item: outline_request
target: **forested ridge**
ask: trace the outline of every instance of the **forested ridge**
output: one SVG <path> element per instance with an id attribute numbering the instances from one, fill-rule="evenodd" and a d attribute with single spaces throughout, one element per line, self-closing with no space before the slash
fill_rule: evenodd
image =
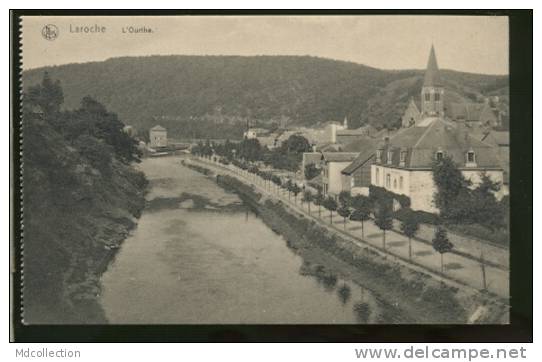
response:
<path id="1" fill-rule="evenodd" d="M 226 124 L 244 122 L 248 119 L 264 123 L 287 119 L 293 124 L 313 125 L 330 120 L 340 121 L 347 116 L 353 128 L 368 122 L 378 127 L 397 125 L 401 115 L 411 97 L 419 97 L 424 70 L 407 70 L 393 71 L 381 70 L 354 63 L 307 56 L 148 56 L 113 58 L 105 61 L 65 65 L 28 70 L 23 73 L 23 83 L 25 88 L 38 83 L 46 70 L 53 79 L 59 79 L 66 94 L 64 105 L 67 109 L 77 108 L 82 97 L 91 96 L 117 114 L 125 122 L 145 131 L 158 121 L 165 126 L 173 122 Z M 480 96 L 494 94 L 508 96 L 508 77 L 465 73 L 442 69 L 441 74 L 447 93 L 452 101 L 473 100 Z M 189 137 L 202 130 L 191 130 L 192 134 L 174 135 L 178 137 Z M 214 136 L 214 134 L 196 134 L 196 136 Z M 228 132 L 227 126 L 220 126 L 225 128 L 218 133 Z"/>

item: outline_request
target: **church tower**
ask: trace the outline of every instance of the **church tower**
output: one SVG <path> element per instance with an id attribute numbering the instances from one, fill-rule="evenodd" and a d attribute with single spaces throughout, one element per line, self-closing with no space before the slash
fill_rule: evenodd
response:
<path id="1" fill-rule="evenodd" d="M 421 93 L 421 113 L 422 117 L 431 117 L 435 116 L 444 117 L 444 105 L 443 103 L 444 91 L 440 77 L 434 48 L 432 44 Z"/>

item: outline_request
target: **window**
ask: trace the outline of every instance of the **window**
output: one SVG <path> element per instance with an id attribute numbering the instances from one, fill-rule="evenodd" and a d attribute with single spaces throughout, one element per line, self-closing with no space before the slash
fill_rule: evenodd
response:
<path id="1" fill-rule="evenodd" d="M 436 102 L 440 101 L 440 92 L 439 94 L 438 92 L 434 94 L 434 99 Z"/>
<path id="2" fill-rule="evenodd" d="M 403 165 L 405 164 L 407 152 L 405 151 L 401 151 L 400 154 L 400 164 Z"/>
<path id="3" fill-rule="evenodd" d="M 386 177 L 386 187 L 390 188 L 391 186 L 391 178 L 390 174 L 387 174 Z"/>
<path id="4" fill-rule="evenodd" d="M 430 93 L 425 93 L 425 100 L 426 102 L 430 101 Z"/>
<path id="5" fill-rule="evenodd" d="M 388 151 L 387 154 L 387 164 L 392 164 L 393 153 L 392 151 Z"/>
<path id="6" fill-rule="evenodd" d="M 378 187 L 380 178 L 379 172 L 379 168 L 376 168 L 375 179 L 375 183 Z"/>
<path id="7" fill-rule="evenodd" d="M 442 161 L 443 157 L 443 152 L 439 150 L 439 151 L 436 152 L 436 160 L 438 161 Z"/>
<path id="8" fill-rule="evenodd" d="M 470 150 L 472 151 L 467 152 L 467 162 L 470 163 L 475 163 L 475 155 L 474 151 Z"/>
<path id="9" fill-rule="evenodd" d="M 377 150 L 376 153 L 376 162 L 379 163 L 381 162 L 382 150 Z"/>
<path id="10" fill-rule="evenodd" d="M 397 181 L 398 180 L 394 179 L 393 184 L 393 188 L 396 189 L 397 189 Z"/>
<path id="11" fill-rule="evenodd" d="M 403 176 L 400 176 L 399 183 L 399 189 L 402 190 L 403 188 Z"/>

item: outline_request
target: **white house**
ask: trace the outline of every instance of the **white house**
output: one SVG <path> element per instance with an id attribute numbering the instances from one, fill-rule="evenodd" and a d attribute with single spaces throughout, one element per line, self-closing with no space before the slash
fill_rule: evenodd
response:
<path id="1" fill-rule="evenodd" d="M 338 195 L 343 189 L 342 175 L 341 171 L 351 164 L 358 155 L 358 152 L 323 152 L 321 158 L 322 178 L 323 194 L 325 195 L 329 194 L 334 195 Z"/>
<path id="2" fill-rule="evenodd" d="M 167 130 L 163 127 L 159 125 L 157 125 L 150 129 L 149 133 L 150 147 L 165 147 L 168 145 L 167 136 Z"/>
<path id="3" fill-rule="evenodd" d="M 465 128 L 455 123 L 446 121 L 440 118 L 425 119 L 432 122 L 425 126 L 416 126 L 404 129 L 392 138 L 383 142 L 376 151 L 375 161 L 371 168 L 371 185 L 382 187 L 394 193 L 408 196 L 411 200 L 411 209 L 439 213 L 433 202 L 434 195 L 437 190 L 433 180 L 432 164 L 446 155 L 452 158 L 466 179 L 471 180 L 473 188 L 479 184 L 482 172 L 486 174 L 495 182 L 503 183 L 503 170 L 498 159 L 495 147 L 485 143 L 468 134 Z"/>

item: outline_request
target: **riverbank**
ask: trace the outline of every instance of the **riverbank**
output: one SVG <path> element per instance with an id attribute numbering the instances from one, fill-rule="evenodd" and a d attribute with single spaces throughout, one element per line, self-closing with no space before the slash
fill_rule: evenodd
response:
<path id="1" fill-rule="evenodd" d="M 313 265 L 323 265 L 334 273 L 364 285 L 381 300 L 386 301 L 393 307 L 392 312 L 395 318 L 390 319 L 398 323 L 506 323 L 508 319 L 508 312 L 506 304 L 490 295 L 467 288 L 453 287 L 433 278 L 431 275 L 408 268 L 389 257 L 383 256 L 367 247 L 363 248 L 342 237 L 339 233 L 333 232 L 301 214 L 282 202 L 269 198 L 257 192 L 250 186 L 230 176 L 220 175 L 217 179 L 222 187 L 235 191 L 247 203 L 256 209 L 262 219 L 269 227 L 286 238 L 290 247 L 300 254 Z M 211 177 L 216 177 L 208 168 L 202 166 L 186 165 Z"/>

